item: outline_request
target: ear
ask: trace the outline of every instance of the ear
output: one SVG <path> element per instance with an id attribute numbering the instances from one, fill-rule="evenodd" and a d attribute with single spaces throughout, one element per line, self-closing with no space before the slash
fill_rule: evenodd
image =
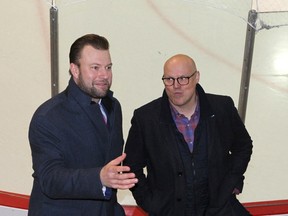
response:
<path id="1" fill-rule="evenodd" d="M 195 75 L 196 75 L 196 80 L 198 84 L 200 80 L 200 72 L 198 70 Z"/>
<path id="2" fill-rule="evenodd" d="M 75 79 L 78 79 L 80 71 L 79 72 L 79 68 L 78 65 L 74 64 L 75 63 L 70 63 L 70 71 L 72 75 Z"/>

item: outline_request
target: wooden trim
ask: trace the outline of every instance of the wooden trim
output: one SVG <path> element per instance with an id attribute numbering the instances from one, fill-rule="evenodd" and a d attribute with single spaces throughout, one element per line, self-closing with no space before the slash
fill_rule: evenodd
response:
<path id="1" fill-rule="evenodd" d="M 26 195 L 18 194 L 9 192 L 1 191 L 0 192 L 0 207 L 1 205 L 4 206 L 17 208 L 24 209 L 28 209 L 29 204 L 29 200 L 30 196 Z"/>
<path id="2" fill-rule="evenodd" d="M 255 202 L 243 203 L 243 204 L 248 211 L 254 216 L 267 215 L 286 214 L 288 214 L 288 200 L 274 200 L 272 201 L 267 201 Z"/>
<path id="3" fill-rule="evenodd" d="M 288 200 L 275 200 L 271 201 L 251 202 L 243 203 L 243 204 L 248 211 L 254 216 L 274 215 L 279 214 L 288 214 Z M 0 191 L 0 206 L 4 206 L 22 209 L 28 209 L 30 196 L 26 195 L 8 192 L 2 191 Z M 124 205 L 126 216 L 147 216 L 147 214 L 140 208 L 136 206 L 130 205 Z"/>

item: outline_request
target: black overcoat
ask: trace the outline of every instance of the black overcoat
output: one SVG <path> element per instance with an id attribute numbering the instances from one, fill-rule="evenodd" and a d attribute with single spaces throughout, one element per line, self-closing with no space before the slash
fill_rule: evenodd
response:
<path id="1" fill-rule="evenodd" d="M 136 173 L 139 182 L 132 190 L 133 195 L 138 205 L 151 215 L 180 216 L 184 215 L 185 191 L 185 174 L 182 162 L 177 145 L 179 141 L 179 133 L 172 117 L 167 96 L 164 90 L 163 96 L 135 110 L 131 121 L 132 125 L 129 132 L 125 149 L 127 156 L 125 164 L 131 167 L 132 171 Z M 246 129 L 239 116 L 232 99 L 227 96 L 214 95 L 205 93 L 201 86 L 197 84 L 197 90 L 200 102 L 200 116 L 201 128 L 196 129 L 195 139 L 200 134 L 207 137 L 208 157 L 209 205 L 206 212 L 206 215 L 232 216 L 227 203 L 235 187 L 242 189 L 244 176 L 252 151 L 252 141 Z M 145 166 L 147 169 L 147 176 L 146 173 Z"/>

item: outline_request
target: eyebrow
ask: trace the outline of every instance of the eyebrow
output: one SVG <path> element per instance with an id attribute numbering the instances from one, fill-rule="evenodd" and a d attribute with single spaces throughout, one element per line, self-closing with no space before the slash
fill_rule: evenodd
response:
<path id="1" fill-rule="evenodd" d="M 94 65 L 101 66 L 103 64 L 96 63 L 92 63 L 89 65 Z M 104 65 L 105 67 L 114 65 L 112 63 L 108 63 L 110 64 Z"/>

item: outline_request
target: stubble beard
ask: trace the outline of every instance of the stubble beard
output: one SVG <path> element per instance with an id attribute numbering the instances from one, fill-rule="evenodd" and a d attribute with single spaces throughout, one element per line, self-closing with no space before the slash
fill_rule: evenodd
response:
<path id="1" fill-rule="evenodd" d="M 81 76 L 80 75 L 78 85 L 81 90 L 92 97 L 92 98 L 99 99 L 104 98 L 107 94 L 110 89 L 111 83 L 110 85 L 108 81 L 106 81 L 107 87 L 107 89 L 97 89 L 96 83 L 95 85 L 93 82 L 91 87 L 87 86 Z"/>
<path id="2" fill-rule="evenodd" d="M 94 84 L 90 89 L 90 90 L 89 92 L 91 97 L 99 99 L 102 98 L 104 98 L 107 94 L 110 88 L 109 86 L 106 90 L 98 90 L 95 86 Z"/>

